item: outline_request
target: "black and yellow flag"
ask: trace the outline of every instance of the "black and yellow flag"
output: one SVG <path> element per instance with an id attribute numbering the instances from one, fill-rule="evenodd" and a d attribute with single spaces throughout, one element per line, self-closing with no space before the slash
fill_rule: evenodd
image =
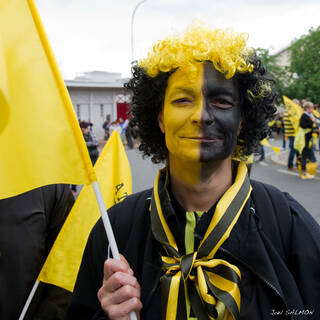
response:
<path id="1" fill-rule="evenodd" d="M 299 126 L 299 121 L 301 116 L 303 112 L 302 108 L 297 104 L 292 101 L 292 100 L 285 96 L 283 96 L 284 103 L 289 116 L 289 120 L 291 121 L 293 128 L 294 126 L 295 133 L 297 133 Z"/>
<path id="2" fill-rule="evenodd" d="M 198 319 L 239 319 L 240 309 L 240 293 L 239 286 L 241 275 L 238 268 L 224 260 L 214 258 L 217 251 L 224 241 L 229 237 L 230 233 L 238 219 L 242 210 L 250 195 L 252 189 L 248 178 L 246 165 L 240 162 L 234 184 L 230 187 L 219 201 L 208 228 L 196 252 L 185 255 L 180 254 L 174 237 L 164 217 L 166 199 L 160 197 L 167 197 L 167 192 L 159 194 L 159 188 L 165 187 L 167 176 L 164 170 L 160 171 L 155 181 L 151 206 L 151 221 L 152 231 L 157 241 L 161 243 L 166 253 L 162 257 L 164 273 L 161 279 L 162 305 L 162 318 L 167 320 L 188 319 L 189 315 L 187 311 L 186 303 L 189 299 L 193 311 Z M 220 309 L 222 303 L 228 311 L 221 317 Z"/>
<path id="3" fill-rule="evenodd" d="M 78 271 L 80 266 L 83 253 L 90 231 L 100 217 L 100 214 L 97 201 L 96 201 L 93 188 L 89 185 L 83 187 L 51 250 L 39 275 L 38 280 L 56 285 L 72 292 L 74 287 Z M 121 201 L 127 196 L 132 193 L 132 182 L 130 166 L 119 133 L 114 131 L 108 140 L 97 161 L 94 166 L 101 189 L 105 207 L 108 208 Z"/>

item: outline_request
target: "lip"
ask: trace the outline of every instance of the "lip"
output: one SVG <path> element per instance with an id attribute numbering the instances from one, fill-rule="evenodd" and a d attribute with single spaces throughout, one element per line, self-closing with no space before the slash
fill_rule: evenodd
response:
<path id="1" fill-rule="evenodd" d="M 213 142 L 220 141 L 222 140 L 216 137 L 180 137 L 185 139 L 196 140 L 202 142 Z"/>

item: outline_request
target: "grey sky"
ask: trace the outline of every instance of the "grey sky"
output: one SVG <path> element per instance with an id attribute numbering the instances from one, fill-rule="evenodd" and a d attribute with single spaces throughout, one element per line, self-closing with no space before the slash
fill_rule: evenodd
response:
<path id="1" fill-rule="evenodd" d="M 307 33 L 310 27 L 317 27 L 320 23 L 320 1 L 276 0 L 244 0 L 240 1 L 232 0 L 217 1 L 207 0 L 148 0 L 137 9 L 134 21 L 134 59 L 143 58 L 154 42 L 173 32 L 181 32 L 195 18 L 202 20 L 209 26 L 222 28 L 231 27 L 236 31 L 249 33 L 249 45 L 256 47 L 264 47 L 276 52 L 289 45 L 293 39 Z M 75 73 L 94 70 L 103 70 L 111 72 L 121 72 L 123 76 L 128 76 L 130 72 L 131 50 L 131 15 L 139 0 L 35 0 L 37 6 L 64 78 L 73 78 Z"/>

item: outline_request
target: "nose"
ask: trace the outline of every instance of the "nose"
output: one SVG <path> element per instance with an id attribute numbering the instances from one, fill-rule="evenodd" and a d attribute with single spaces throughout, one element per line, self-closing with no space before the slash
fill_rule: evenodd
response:
<path id="1" fill-rule="evenodd" d="M 202 111 L 201 120 L 200 119 L 201 124 L 207 126 L 211 125 L 214 121 L 214 119 L 212 115 L 210 115 L 209 111 L 208 113 L 208 108 L 205 106 L 204 106 Z"/>
<path id="2" fill-rule="evenodd" d="M 207 126 L 211 125 L 214 121 L 214 119 L 213 115 L 210 114 L 206 105 L 204 101 L 203 101 L 196 109 L 192 116 L 191 121 L 195 124 Z"/>

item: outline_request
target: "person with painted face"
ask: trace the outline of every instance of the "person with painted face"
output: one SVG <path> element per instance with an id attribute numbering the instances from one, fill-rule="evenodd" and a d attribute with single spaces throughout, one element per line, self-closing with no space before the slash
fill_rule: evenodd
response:
<path id="1" fill-rule="evenodd" d="M 293 198 L 271 186 L 249 179 L 245 161 L 259 146 L 260 141 L 268 135 L 268 123 L 275 111 L 274 102 L 276 95 L 273 85 L 274 81 L 265 77 L 265 70 L 253 49 L 246 47 L 246 36 L 229 30 L 213 30 L 194 24 L 183 35 L 171 36 L 157 43 L 147 57 L 133 66 L 133 76 L 125 86 L 132 94 L 131 122 L 137 127 L 141 143 L 138 149 L 146 156 L 151 156 L 153 162 L 165 164 L 159 172 L 153 188 L 131 196 L 108 210 L 119 249 L 123 255 L 121 261 L 108 257 L 108 244 L 102 221 L 98 222 L 90 234 L 79 272 L 68 314 L 68 319 L 129 319 L 129 312 L 134 311 L 140 319 L 198 319 L 241 320 L 286 318 L 291 319 L 319 319 L 319 296 L 320 228 L 310 215 Z"/>

